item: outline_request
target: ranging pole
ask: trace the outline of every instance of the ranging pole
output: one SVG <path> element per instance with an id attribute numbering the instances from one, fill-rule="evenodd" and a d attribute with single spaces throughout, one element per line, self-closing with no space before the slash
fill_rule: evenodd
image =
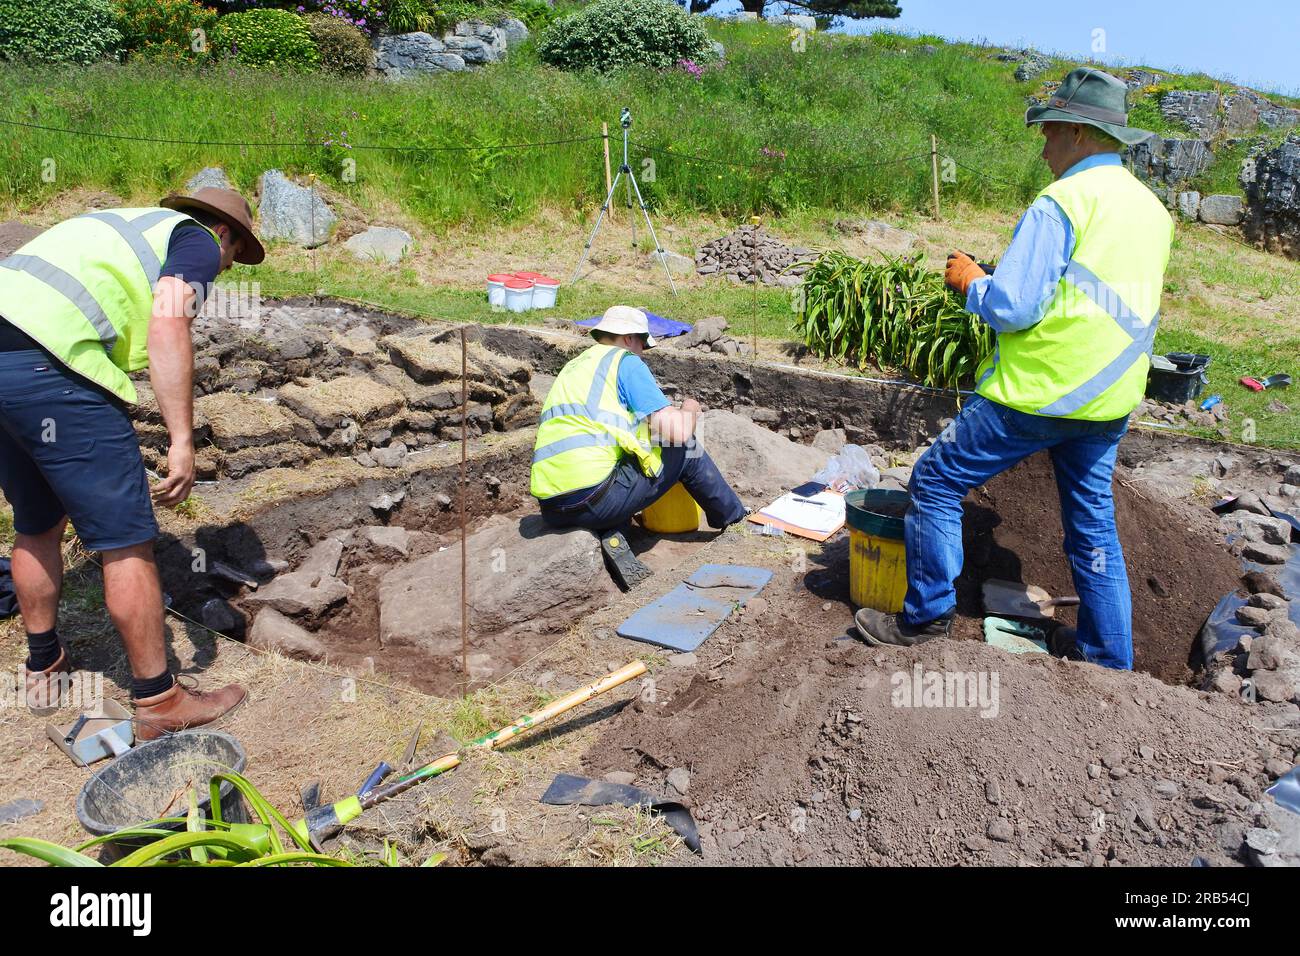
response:
<path id="1" fill-rule="evenodd" d="M 939 181 L 938 164 L 937 137 L 932 133 L 931 138 L 932 189 L 933 193 L 933 208 L 934 218 L 937 222 L 940 218 Z"/>
<path id="2" fill-rule="evenodd" d="M 462 653 L 463 695 L 468 697 L 469 675 L 467 662 L 468 632 L 467 534 L 466 525 L 467 475 L 467 343 L 465 325 L 460 327 L 461 366 L 461 448 L 459 509 L 461 564 L 461 641 Z"/>
<path id="3" fill-rule="evenodd" d="M 602 122 L 602 134 L 604 158 L 605 185 L 607 194 L 611 192 L 612 186 L 609 146 L 609 135 L 607 122 Z M 615 219 L 611 208 L 609 216 L 611 220 Z"/>

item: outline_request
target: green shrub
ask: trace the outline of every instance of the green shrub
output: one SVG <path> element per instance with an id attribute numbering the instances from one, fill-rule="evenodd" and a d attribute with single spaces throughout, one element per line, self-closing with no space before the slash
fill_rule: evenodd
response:
<path id="1" fill-rule="evenodd" d="M 351 76 L 366 75 L 373 61 L 373 52 L 368 40 L 359 28 L 327 13 L 313 13 L 306 17 L 311 37 L 319 54 L 322 69 L 335 74 Z"/>
<path id="2" fill-rule="evenodd" d="M 0 0 L 0 59 L 52 63 L 93 61 L 116 51 L 123 37 L 116 27 L 117 13 L 110 0 Z"/>
<path id="3" fill-rule="evenodd" d="M 557 19 L 557 14 L 554 8 L 544 0 L 514 0 L 510 4 L 510 8 L 514 15 L 520 20 L 533 32 L 544 29 Z"/>
<path id="4" fill-rule="evenodd" d="M 590 70 L 604 73 L 636 65 L 666 70 L 682 58 L 704 63 L 716 58 L 705 29 L 681 7 L 669 0 L 597 0 L 588 7 L 555 23 L 542 37 L 537 50 L 543 62 L 567 70 Z"/>
<path id="5" fill-rule="evenodd" d="M 432 0 L 387 0 L 386 7 L 387 20 L 386 27 L 394 33 L 423 32 L 436 32 L 438 24 L 438 19 L 436 7 Z"/>
<path id="6" fill-rule="evenodd" d="M 276 9 L 255 9 L 222 17 L 218 22 L 214 46 L 218 50 L 232 53 L 238 61 L 247 65 L 272 67 L 287 71 L 304 71 L 319 67 L 320 57 L 305 19 L 288 11 Z"/>
<path id="7" fill-rule="evenodd" d="M 128 54 L 157 60 L 174 61 L 207 58 L 212 48 L 212 34 L 218 19 L 217 11 L 192 0 L 117 0 L 124 49 Z M 195 36 L 195 30 L 202 30 L 202 35 Z"/>

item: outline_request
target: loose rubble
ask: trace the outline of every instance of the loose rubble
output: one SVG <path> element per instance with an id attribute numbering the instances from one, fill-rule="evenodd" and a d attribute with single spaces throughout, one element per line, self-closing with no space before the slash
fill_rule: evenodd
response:
<path id="1" fill-rule="evenodd" d="M 725 275 L 738 282 L 750 282 L 757 275 L 764 284 L 791 287 L 799 285 L 799 278 L 807 269 L 816 251 L 801 247 L 791 247 L 772 237 L 757 226 L 745 225 L 739 227 L 733 232 L 703 245 L 695 255 L 696 272 L 701 275 Z"/>

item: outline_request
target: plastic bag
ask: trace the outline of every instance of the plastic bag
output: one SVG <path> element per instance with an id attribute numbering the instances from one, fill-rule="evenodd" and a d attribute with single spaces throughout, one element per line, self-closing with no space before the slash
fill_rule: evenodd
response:
<path id="1" fill-rule="evenodd" d="M 827 462 L 826 466 L 814 475 L 812 480 L 843 491 L 874 488 L 880 482 L 880 473 L 872 463 L 869 453 L 859 445 L 847 444 Z"/>

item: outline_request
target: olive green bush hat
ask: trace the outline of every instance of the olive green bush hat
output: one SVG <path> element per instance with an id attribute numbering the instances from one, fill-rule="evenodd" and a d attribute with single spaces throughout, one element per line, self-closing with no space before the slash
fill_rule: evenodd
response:
<path id="1" fill-rule="evenodd" d="M 1079 67 L 1070 72 L 1044 105 L 1030 107 L 1025 114 L 1026 125 L 1050 122 L 1078 123 L 1094 126 L 1127 145 L 1139 143 L 1153 136 L 1152 132 L 1127 126 L 1127 85 L 1108 73 L 1089 67 Z"/>

